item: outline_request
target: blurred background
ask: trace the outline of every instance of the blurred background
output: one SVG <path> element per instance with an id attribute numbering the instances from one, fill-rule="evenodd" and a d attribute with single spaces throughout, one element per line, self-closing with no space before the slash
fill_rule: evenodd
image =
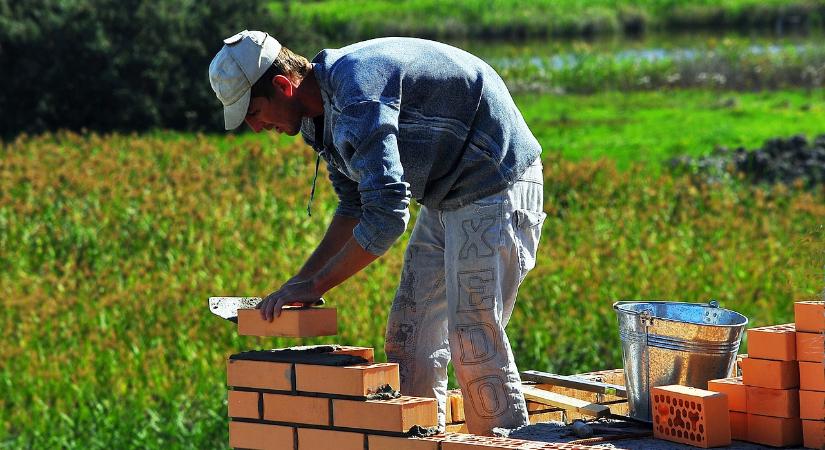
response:
<path id="1" fill-rule="evenodd" d="M 501 74 L 544 151 L 546 220 L 537 266 L 524 282 L 508 332 L 519 367 L 566 374 L 622 367 L 613 301 L 639 299 L 703 302 L 712 299 L 751 318 L 751 326 L 793 322 L 792 301 L 819 297 L 825 280 L 825 66 L 825 0 L 644 0 L 288 1 L 0 0 L 0 413 L 0 448 L 225 448 L 228 442 L 224 364 L 228 355 L 249 349 L 332 342 L 373 347 L 382 361 L 385 321 L 398 281 L 407 234 L 384 257 L 325 297 L 340 312 L 338 338 L 300 340 L 239 337 L 231 324 L 211 316 L 205 304 L 209 296 L 265 296 L 296 272 L 323 234 L 337 202 L 330 184 L 320 180 L 311 219 L 306 214 L 315 155 L 298 137 L 223 131 L 222 110 L 209 85 L 206 68 L 225 38 L 243 29 L 266 30 L 287 46 L 311 59 L 320 50 L 380 36 L 403 35 L 444 41 L 480 56 Z"/>

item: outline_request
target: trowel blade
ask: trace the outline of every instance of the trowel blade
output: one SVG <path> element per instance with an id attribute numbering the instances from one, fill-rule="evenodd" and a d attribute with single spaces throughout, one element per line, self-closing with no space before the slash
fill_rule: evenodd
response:
<path id="1" fill-rule="evenodd" d="M 222 318 L 236 323 L 238 322 L 237 313 L 238 309 L 255 309 L 262 299 L 259 297 L 210 297 L 208 301 L 210 311 L 214 314 Z M 310 306 L 321 306 L 325 304 L 325 300 L 321 298 Z"/>

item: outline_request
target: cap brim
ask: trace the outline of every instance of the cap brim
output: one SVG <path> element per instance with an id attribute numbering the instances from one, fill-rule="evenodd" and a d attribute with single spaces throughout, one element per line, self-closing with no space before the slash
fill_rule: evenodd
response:
<path id="1" fill-rule="evenodd" d="M 250 90 L 246 90 L 246 92 L 235 102 L 229 105 L 224 105 L 225 129 L 228 130 L 233 130 L 242 124 L 248 111 L 251 93 Z"/>

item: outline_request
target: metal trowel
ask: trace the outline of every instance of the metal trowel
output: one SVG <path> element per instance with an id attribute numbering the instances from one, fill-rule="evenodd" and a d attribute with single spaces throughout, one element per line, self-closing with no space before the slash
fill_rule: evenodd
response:
<path id="1" fill-rule="evenodd" d="M 212 313 L 222 318 L 236 323 L 238 322 L 237 313 L 238 309 L 254 309 L 263 299 L 259 297 L 210 297 L 208 301 L 209 308 Z M 306 307 L 321 306 L 325 304 L 325 300 L 321 298 L 313 304 L 304 306 Z"/>

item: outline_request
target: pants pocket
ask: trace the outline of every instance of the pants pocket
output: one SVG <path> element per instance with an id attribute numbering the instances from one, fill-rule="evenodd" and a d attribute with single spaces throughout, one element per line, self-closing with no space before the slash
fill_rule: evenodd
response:
<path id="1" fill-rule="evenodd" d="M 520 278 L 519 282 L 523 281 L 528 272 L 534 268 L 536 264 L 536 255 L 541 233 L 542 226 L 546 218 L 546 213 L 539 211 L 534 211 L 527 209 L 518 209 L 514 211 L 515 223 L 516 240 L 518 247 L 518 253 L 520 269 Z"/>

